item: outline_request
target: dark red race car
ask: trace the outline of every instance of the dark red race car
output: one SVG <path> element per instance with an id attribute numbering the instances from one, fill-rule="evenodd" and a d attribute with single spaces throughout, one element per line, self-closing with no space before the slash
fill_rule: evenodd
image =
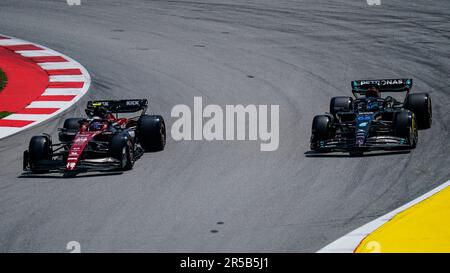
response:
<path id="1" fill-rule="evenodd" d="M 89 101 L 86 110 L 87 118 L 70 118 L 65 120 L 63 127 L 59 129 L 59 137 L 60 143 L 53 144 L 50 135 L 44 134 L 32 137 L 29 144 L 29 149 L 24 152 L 23 167 L 24 171 L 35 173 L 46 173 L 52 171 L 68 173 L 77 173 L 91 171 L 129 170 L 133 168 L 134 162 L 146 152 L 163 151 L 166 141 L 166 131 L 163 117 L 159 115 L 145 115 L 149 102 L 145 99 L 134 99 L 132 100 L 111 100 Z M 139 116 L 128 118 L 118 118 L 118 113 L 132 113 L 142 111 Z"/>

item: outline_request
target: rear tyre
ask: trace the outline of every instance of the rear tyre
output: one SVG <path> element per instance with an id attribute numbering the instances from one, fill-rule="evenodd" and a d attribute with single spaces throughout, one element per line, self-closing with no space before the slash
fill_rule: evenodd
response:
<path id="1" fill-rule="evenodd" d="M 80 126 L 79 120 L 80 121 L 85 119 L 81 118 L 69 118 L 64 121 L 63 128 L 70 130 L 79 130 Z"/>
<path id="2" fill-rule="evenodd" d="M 415 114 L 409 111 L 401 111 L 396 114 L 395 119 L 395 135 L 398 137 L 402 138 L 407 139 L 410 146 L 410 148 L 415 148 L 417 144 L 418 138 L 417 126 L 415 116 Z"/>
<path id="3" fill-rule="evenodd" d="M 330 102 L 330 113 L 334 116 L 335 116 L 337 112 L 348 112 L 352 110 L 353 99 L 350 97 L 340 96 L 338 97 L 333 97 Z"/>
<path id="4" fill-rule="evenodd" d="M 137 134 L 140 144 L 144 150 L 144 151 L 148 152 L 163 151 L 166 143 L 166 132 L 165 123 L 163 117 L 159 115 L 144 115 L 139 118 L 137 128 Z"/>
<path id="5" fill-rule="evenodd" d="M 52 146 L 51 137 L 44 135 L 34 136 L 31 139 L 29 144 L 28 155 L 30 170 L 34 173 L 44 173 L 49 171 L 39 170 L 39 163 L 45 160 L 51 160 L 52 158 L 51 153 L 52 155 L 52 151 L 51 144 Z"/>
<path id="6" fill-rule="evenodd" d="M 431 127 L 432 121 L 432 108 L 431 97 L 426 93 L 417 93 L 413 94 L 409 94 L 406 99 L 404 108 L 412 111 L 415 115 L 416 120 L 418 129 L 427 129 Z"/>
<path id="7" fill-rule="evenodd" d="M 327 140 L 331 138 L 332 138 L 333 134 L 332 125 L 332 118 L 328 115 L 318 115 L 314 117 L 312 124 L 311 147 L 312 150 L 316 151 L 325 152 L 329 151 L 329 149 L 323 148 L 321 148 L 319 143 L 318 142 Z"/>
<path id="8" fill-rule="evenodd" d="M 83 118 L 69 118 L 64 121 L 63 128 L 64 130 L 59 133 L 59 140 L 62 142 L 68 142 L 73 140 L 76 134 L 79 130 L 81 125 L 80 125 L 79 121 L 84 120 Z"/>

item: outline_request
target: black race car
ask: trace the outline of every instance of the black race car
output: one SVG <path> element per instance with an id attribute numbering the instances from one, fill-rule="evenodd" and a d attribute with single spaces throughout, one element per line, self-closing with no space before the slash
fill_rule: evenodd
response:
<path id="1" fill-rule="evenodd" d="M 416 147 L 418 140 L 418 130 L 430 128 L 432 123 L 432 107 L 430 95 L 426 93 L 410 93 L 413 81 L 409 79 L 389 79 L 385 80 L 357 80 L 351 82 L 352 92 L 355 98 L 349 97 L 335 97 L 331 99 L 329 113 L 315 116 L 312 123 L 312 133 L 310 143 L 311 151 L 322 153 L 338 151 L 343 152 L 348 152 L 352 155 L 360 155 L 367 151 L 380 150 L 412 149 Z M 406 96 L 403 101 L 399 101 L 390 96 L 382 98 L 380 95 L 388 92 L 405 92 Z"/>
<path id="2" fill-rule="evenodd" d="M 135 161 L 147 151 L 160 151 L 164 149 L 166 141 L 166 132 L 164 118 L 159 115 L 145 115 L 148 105 L 147 99 L 134 99 L 132 100 L 110 100 L 88 101 L 86 111 L 88 118 L 70 118 L 65 120 L 63 127 L 59 129 L 59 137 L 60 143 L 53 144 L 50 135 L 44 134 L 32 137 L 29 144 L 29 149 L 24 152 L 23 163 L 23 170 L 35 173 L 43 173 L 54 171 L 73 174 L 90 171 L 131 170 Z M 118 117 L 118 113 L 131 113 L 141 111 L 140 115 L 132 118 Z"/>

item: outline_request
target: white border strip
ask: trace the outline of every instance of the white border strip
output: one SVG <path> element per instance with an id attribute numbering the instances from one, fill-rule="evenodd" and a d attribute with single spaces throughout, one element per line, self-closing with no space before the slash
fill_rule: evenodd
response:
<path id="1" fill-rule="evenodd" d="M 28 44 L 32 44 L 43 49 L 44 50 L 35 50 L 15 51 L 15 53 L 25 57 L 30 56 L 61 56 L 69 62 L 57 63 L 35 63 L 44 70 L 57 69 L 64 69 L 71 68 L 80 69 L 82 75 L 66 76 L 49 76 L 49 82 L 58 81 L 81 81 L 85 83 L 81 89 L 67 89 L 68 93 L 76 96 L 72 100 L 67 102 L 53 101 L 39 101 L 33 102 L 25 108 L 38 107 L 58 108 L 60 109 L 51 114 L 41 115 L 29 115 L 34 122 L 26 126 L 18 128 L 16 127 L 0 127 L 0 140 L 14 134 L 32 127 L 45 121 L 65 111 L 83 97 L 89 89 L 91 84 L 91 78 L 89 73 L 85 67 L 73 59 L 61 53 L 41 45 L 12 37 L 7 35 L 0 34 L 0 35 L 9 39 L 0 39 L 0 46 L 7 46 Z M 12 119 L 16 117 L 21 119 L 25 117 L 24 115 L 13 115 L 8 116 L 4 119 Z M 45 94 L 51 93 L 50 88 L 45 91 Z M 55 93 L 60 92 L 61 89 L 54 89 Z"/>
<path id="2" fill-rule="evenodd" d="M 408 203 L 400 207 L 395 210 L 384 215 L 347 234 L 328 245 L 316 252 L 319 253 L 353 253 L 359 245 L 366 237 L 398 214 L 415 205 L 421 202 L 435 194 L 441 191 L 450 185 L 450 180 L 441 185 Z"/>

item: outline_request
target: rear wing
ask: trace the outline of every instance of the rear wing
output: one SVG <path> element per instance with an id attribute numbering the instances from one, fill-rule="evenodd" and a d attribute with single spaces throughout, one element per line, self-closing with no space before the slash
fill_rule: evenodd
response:
<path id="1" fill-rule="evenodd" d="M 384 79 L 380 80 L 356 80 L 351 82 L 352 90 L 353 94 L 364 94 L 370 86 L 377 86 L 381 92 L 409 92 L 412 87 L 413 81 L 412 79 Z"/>
<path id="2" fill-rule="evenodd" d="M 117 114 L 118 113 L 130 113 L 137 112 L 142 110 L 144 114 L 147 109 L 148 105 L 147 99 L 130 99 L 126 100 L 103 100 L 87 101 L 87 107 L 86 112 L 93 112 L 95 109 L 102 108 Z"/>

